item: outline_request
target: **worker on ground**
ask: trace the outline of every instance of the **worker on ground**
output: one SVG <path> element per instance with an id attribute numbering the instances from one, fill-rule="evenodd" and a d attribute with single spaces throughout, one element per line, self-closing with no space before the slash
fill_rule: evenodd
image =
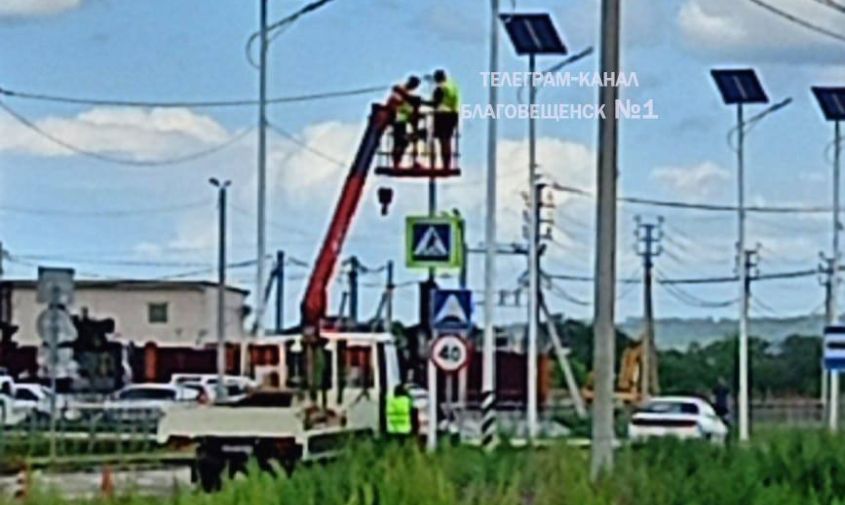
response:
<path id="1" fill-rule="evenodd" d="M 392 153 L 393 165 L 395 169 L 400 168 L 403 157 L 408 146 L 412 141 L 416 144 L 416 139 L 418 135 L 419 109 L 422 99 L 415 93 L 420 84 L 420 80 L 417 76 L 411 75 L 404 84 L 393 86 L 390 102 L 395 106 L 396 113 L 392 127 L 393 131 L 393 148 Z M 416 159 L 416 148 L 414 151 Z"/>
<path id="2" fill-rule="evenodd" d="M 433 76 L 436 87 L 432 95 L 431 105 L 434 109 L 433 135 L 439 145 L 443 169 L 448 171 L 451 167 L 452 149 L 452 140 L 458 125 L 460 102 L 459 90 L 454 81 L 448 78 L 445 70 L 439 69 L 434 72 Z"/>
<path id="3" fill-rule="evenodd" d="M 411 438 L 414 433 L 415 418 L 412 400 L 410 396 L 402 385 L 397 385 L 394 390 L 392 395 L 387 398 L 386 407 L 386 430 L 389 438 L 395 440 L 403 442 Z"/>

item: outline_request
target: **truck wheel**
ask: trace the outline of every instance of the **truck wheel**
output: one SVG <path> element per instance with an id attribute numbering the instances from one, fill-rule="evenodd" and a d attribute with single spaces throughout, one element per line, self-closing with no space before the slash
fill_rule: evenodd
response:
<path id="1" fill-rule="evenodd" d="M 204 445 L 200 445 L 197 449 L 196 462 L 196 472 L 201 490 L 208 492 L 212 492 L 219 491 L 222 486 L 222 474 L 225 467 L 225 460 L 222 453 Z"/>

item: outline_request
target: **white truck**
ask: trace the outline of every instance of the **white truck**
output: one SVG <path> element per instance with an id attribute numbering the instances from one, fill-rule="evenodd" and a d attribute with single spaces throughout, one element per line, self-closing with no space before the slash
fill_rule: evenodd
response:
<path id="1" fill-rule="evenodd" d="M 272 470 L 274 461 L 288 471 L 298 460 L 313 460 L 331 455 L 342 442 L 352 437 L 378 435 L 384 429 L 384 404 L 386 397 L 401 382 L 397 352 L 393 337 L 386 333 L 324 333 L 322 388 L 315 403 L 301 387 L 304 355 L 300 336 L 270 338 L 252 345 L 253 354 L 268 353 L 273 358 L 255 366 L 258 382 L 273 386 L 262 386 L 239 402 L 222 405 L 200 405 L 166 410 L 158 425 L 158 442 L 182 446 L 192 443 L 196 445 L 195 476 L 206 491 L 220 487 L 222 472 L 227 469 L 232 474 L 243 469 L 250 458 L 255 458 L 262 469 Z"/>

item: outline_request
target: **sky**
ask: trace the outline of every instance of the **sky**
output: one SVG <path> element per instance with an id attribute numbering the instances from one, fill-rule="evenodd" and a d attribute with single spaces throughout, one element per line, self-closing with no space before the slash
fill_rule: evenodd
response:
<path id="1" fill-rule="evenodd" d="M 155 108 L 57 104 L 3 96 L 1 102 L 54 138 L 94 155 L 84 157 L 32 132 L 18 120 L 0 110 L 0 239 L 10 256 L 4 264 L 6 278 L 33 278 L 38 265 L 75 267 L 80 278 L 212 278 L 217 241 L 215 194 L 208 177 L 231 178 L 229 258 L 235 263 L 256 258 L 256 108 Z M 639 86 L 622 89 L 622 97 L 640 103 L 652 100 L 658 120 L 622 120 L 620 146 L 620 193 L 624 196 L 731 205 L 736 202 L 735 156 L 726 140 L 736 112 L 723 104 L 709 74 L 711 68 L 755 67 L 772 101 L 793 97 L 793 104 L 758 123 L 747 137 L 746 201 L 754 205 L 825 206 L 831 202 L 831 164 L 824 154 L 833 136 L 809 91 L 812 85 L 845 85 L 845 43 L 786 21 L 745 0 L 623 1 L 622 70 L 636 75 Z M 257 71 L 247 62 L 245 43 L 257 27 L 257 0 L 0 0 L 0 89 L 98 99 L 165 101 L 251 99 L 257 96 Z M 487 92 L 481 73 L 488 69 L 489 3 L 475 0 L 338 0 L 304 17 L 273 40 L 269 53 L 268 92 L 272 98 L 386 85 L 444 67 L 460 85 L 464 105 L 486 104 Z M 269 122 L 298 139 L 298 144 L 270 130 L 268 251 L 284 250 L 290 259 L 312 262 L 371 104 L 386 95 L 380 91 L 356 96 L 270 106 Z M 678 210 L 621 204 L 618 216 L 619 278 L 641 276 L 641 260 L 635 252 L 634 218 L 664 219 L 663 254 L 656 259 L 657 277 L 675 279 L 733 275 L 737 217 L 733 213 Z M 404 216 L 426 212 L 426 184 L 371 177 L 342 256 L 356 255 L 372 270 L 392 259 L 398 266 L 397 315 L 415 322 L 419 272 L 404 268 Z M 773 273 L 816 268 L 820 251 L 830 251 L 830 214 L 750 214 L 747 244 L 760 246 L 760 273 Z M 538 165 L 547 181 L 591 191 L 595 188 L 597 121 L 593 119 L 538 120 Z M 543 262 L 547 273 L 590 277 L 594 258 L 594 202 L 590 197 L 550 191 L 551 236 Z M 459 209 L 466 218 L 470 247 L 483 243 L 486 119 L 469 118 L 462 123 L 462 177 L 440 183 L 438 203 L 442 210 Z M 520 242 L 528 159 L 526 120 L 499 119 L 498 242 Z M 599 0 L 501 2 L 504 12 L 550 12 L 571 53 L 599 45 Z M 728 284 L 655 288 L 657 317 L 736 317 L 737 285 Z M 821 312 L 824 293 L 815 276 L 754 283 L 753 316 L 787 316 Z M 592 286 L 586 282 L 558 281 L 547 287 L 551 309 L 582 320 L 591 317 Z M 833 32 L 845 34 L 845 14 L 811 0 L 769 0 L 772 5 Z M 542 88 L 537 95 L 544 104 L 595 104 L 599 90 L 590 86 Z M 285 320 L 293 325 L 308 268 L 293 263 L 287 267 Z M 501 290 L 517 289 L 525 258 L 500 257 L 496 282 Z M 362 278 L 362 317 L 373 315 L 384 279 L 376 272 Z M 641 313 L 640 288 L 632 284 L 619 286 L 618 319 Z M 501 29 L 501 71 L 522 71 L 526 68 Z M 483 274 L 482 257 L 472 255 L 469 264 L 469 283 L 480 303 Z M 392 186 L 397 198 L 389 216 L 380 216 L 374 189 Z M 229 269 L 230 282 L 253 290 L 255 266 Z M 305 5 L 304 1 L 270 0 L 271 22 Z M 524 306 L 498 308 L 497 322 L 524 320 Z M 597 52 L 563 70 L 576 73 L 597 71 Z M 191 156 L 225 146 L 196 160 L 158 166 L 136 165 Z M 513 88 L 500 88 L 501 103 L 516 104 L 526 95 Z M 330 287 L 333 311 L 346 287 L 341 275 Z M 455 286 L 455 274 L 444 273 L 441 286 Z M 560 61 L 558 57 L 542 57 L 540 69 Z M 137 163 L 114 163 L 96 156 Z"/>

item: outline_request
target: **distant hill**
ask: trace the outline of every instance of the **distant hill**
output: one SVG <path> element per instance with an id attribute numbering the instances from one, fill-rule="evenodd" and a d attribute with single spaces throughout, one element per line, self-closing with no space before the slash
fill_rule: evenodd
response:
<path id="1" fill-rule="evenodd" d="M 738 322 L 734 319 L 692 318 L 669 318 L 655 320 L 655 341 L 658 348 L 685 350 L 693 341 L 702 345 L 737 334 Z M 818 315 L 783 318 L 753 318 L 749 323 L 749 334 L 769 341 L 778 342 L 791 335 L 820 335 L 825 324 L 824 317 Z M 638 338 L 643 328 L 642 318 L 628 318 L 617 327 L 633 338 Z"/>

